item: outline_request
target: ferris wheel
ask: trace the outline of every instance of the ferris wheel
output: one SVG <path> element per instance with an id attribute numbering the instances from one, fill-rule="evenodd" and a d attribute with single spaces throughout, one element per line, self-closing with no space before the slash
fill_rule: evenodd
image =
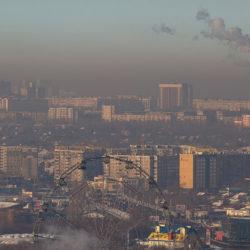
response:
<path id="1" fill-rule="evenodd" d="M 49 240 L 60 240 L 64 230 L 83 230 L 96 238 L 97 249 L 118 249 L 124 246 L 124 244 L 128 244 L 128 236 L 130 231 L 135 229 L 148 222 L 148 218 L 155 213 L 165 218 L 169 211 L 164 194 L 155 180 L 144 171 L 142 166 L 132 161 L 122 158 L 106 155 L 86 159 L 79 164 L 73 166 L 61 175 L 54 189 L 44 197 L 43 204 L 35 222 L 33 233 L 35 242 L 40 242 L 40 239 L 46 238 Z M 124 167 L 128 170 L 132 169 L 138 172 L 140 176 L 140 180 L 146 184 L 142 190 L 142 184 L 133 185 L 128 178 L 115 178 L 107 176 L 103 178 L 105 183 L 111 183 L 114 188 L 110 189 L 104 187 L 100 189 L 93 186 L 91 182 L 84 179 L 79 183 L 71 182 L 69 177 L 77 171 L 86 171 L 89 162 L 102 159 L 106 165 L 111 159 L 123 163 Z M 64 198 L 64 204 L 60 206 L 54 204 L 53 199 L 56 195 Z"/>

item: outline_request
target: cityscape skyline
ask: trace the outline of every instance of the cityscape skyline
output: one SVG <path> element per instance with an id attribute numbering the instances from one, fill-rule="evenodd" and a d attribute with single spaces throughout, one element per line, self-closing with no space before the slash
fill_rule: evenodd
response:
<path id="1" fill-rule="evenodd" d="M 50 79 L 58 85 L 72 88 L 86 95 L 101 95 L 126 93 L 127 94 L 142 92 L 143 96 L 153 94 L 156 86 L 159 82 L 170 82 L 177 81 L 191 83 L 197 91 L 193 95 L 203 97 L 246 98 L 250 89 L 249 60 L 249 38 L 250 28 L 247 24 L 248 12 L 250 5 L 249 1 L 241 1 L 241 6 L 235 1 L 217 1 L 202 2 L 195 0 L 184 3 L 180 1 L 159 1 L 157 5 L 151 1 L 124 2 L 110 1 L 106 3 L 85 0 L 72 3 L 65 1 L 42 2 L 26 1 L 21 3 L 18 1 L 4 2 L 1 7 L 0 14 L 2 40 L 1 45 L 0 74 L 2 79 L 16 80 L 21 79 Z M 214 28 L 208 24 L 208 20 L 219 21 L 221 36 L 212 33 Z M 239 43 L 244 43 L 245 49 L 240 48 Z M 205 17 L 199 16 L 201 12 L 206 13 Z M 228 36 L 233 29 L 232 37 Z"/>
<path id="2" fill-rule="evenodd" d="M 250 47 L 249 0 L 206 0 L 138 0 L 134 1 L 60 0 L 10 0 L 1 2 L 0 16 L 0 249 L 25 250 L 70 250 L 104 249 L 112 250 L 175 249 L 181 250 L 250 249 Z"/>

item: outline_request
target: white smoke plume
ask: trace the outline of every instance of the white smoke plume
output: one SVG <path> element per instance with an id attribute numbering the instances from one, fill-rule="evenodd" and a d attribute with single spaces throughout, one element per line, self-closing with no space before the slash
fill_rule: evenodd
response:
<path id="1" fill-rule="evenodd" d="M 224 19 L 219 17 L 215 18 L 211 18 L 210 15 L 207 10 L 203 9 L 202 9 L 197 12 L 196 16 L 196 20 L 205 22 L 208 27 L 208 31 L 202 31 L 201 33 L 204 37 L 218 40 L 225 43 L 231 47 L 236 49 L 242 52 L 250 52 L 250 36 L 247 34 L 243 33 L 241 28 L 237 27 L 237 26 L 229 28 L 226 27 Z"/>
<path id="2" fill-rule="evenodd" d="M 98 244 L 99 244 L 98 240 L 94 237 L 88 234 L 86 231 L 82 230 L 73 230 L 69 228 L 68 229 L 64 229 L 60 234 L 61 235 L 56 235 L 57 239 L 53 240 L 45 240 L 47 241 L 44 245 L 42 249 L 43 250 L 87 250 L 98 249 Z"/>

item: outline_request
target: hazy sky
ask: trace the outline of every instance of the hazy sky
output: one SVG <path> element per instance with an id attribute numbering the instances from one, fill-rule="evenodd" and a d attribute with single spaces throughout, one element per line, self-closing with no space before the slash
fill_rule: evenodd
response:
<path id="1" fill-rule="evenodd" d="M 250 37 L 250 20 L 249 16 L 250 0 L 0 0 L 0 78 L 14 80 L 21 79 L 49 79 L 64 86 L 68 86 L 86 95 L 116 94 L 121 93 L 134 94 L 156 94 L 158 82 L 181 81 L 193 84 L 197 96 L 236 97 L 250 97 Z M 197 19 L 197 11 L 210 15 Z"/>

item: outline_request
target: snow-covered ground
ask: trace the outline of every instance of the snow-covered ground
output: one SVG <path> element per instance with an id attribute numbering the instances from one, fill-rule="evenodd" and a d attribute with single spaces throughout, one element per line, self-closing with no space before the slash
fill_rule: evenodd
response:
<path id="1" fill-rule="evenodd" d="M 0 246 L 3 245 L 17 245 L 23 243 L 28 243 L 32 244 L 34 242 L 33 239 L 34 239 L 33 234 L 2 234 L 4 235 L 0 235 Z M 45 239 L 53 239 L 54 237 L 54 236 L 47 234 L 42 234 L 38 236 L 40 237 L 38 238 Z"/>
<path id="2" fill-rule="evenodd" d="M 0 235 L 0 245 L 17 245 L 21 243 L 33 243 L 33 234 L 3 234 L 5 235 Z"/>
<path id="3" fill-rule="evenodd" d="M 18 203 L 10 202 L 0 202 L 0 209 L 3 208 L 10 208 L 18 205 Z"/>

